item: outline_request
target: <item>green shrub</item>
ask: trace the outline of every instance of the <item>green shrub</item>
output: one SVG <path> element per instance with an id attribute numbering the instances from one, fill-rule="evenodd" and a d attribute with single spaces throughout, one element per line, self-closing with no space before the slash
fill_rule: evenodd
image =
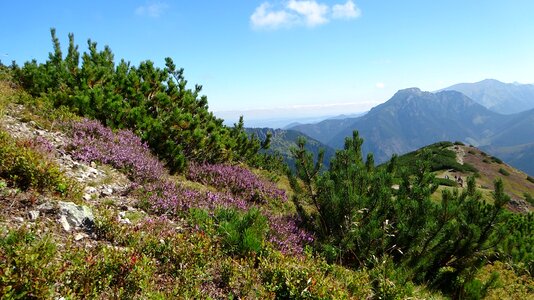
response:
<path id="1" fill-rule="evenodd" d="M 251 208 L 250 210 L 244 213 L 238 211 L 234 209 L 221 209 L 217 211 L 215 215 L 218 225 L 217 231 L 222 237 L 223 243 L 223 247 L 230 253 L 244 256 L 250 253 L 258 254 L 263 248 L 264 244 L 264 240 L 268 231 L 268 226 L 267 219 L 261 214 L 259 210 L 255 208 Z"/>
<path id="2" fill-rule="evenodd" d="M 508 171 L 503 168 L 499 168 L 499 171 L 498 172 L 503 175 L 505 176 L 509 176 L 510 174 Z"/>
<path id="3" fill-rule="evenodd" d="M 69 182 L 64 177 L 60 171 L 58 166 L 52 162 L 43 152 L 35 148 L 31 141 L 17 141 L 13 139 L 6 133 L 0 131 L 0 177 L 5 179 L 12 186 L 25 190 L 32 188 L 42 191 L 46 190 L 64 193 L 68 190 L 67 186 Z"/>
<path id="4" fill-rule="evenodd" d="M 202 85 L 196 85 L 192 88 L 188 88 L 183 69 L 178 69 L 171 58 L 165 58 L 165 68 L 156 67 L 152 61 L 143 61 L 136 67 L 125 60 L 116 63 L 111 49 L 107 46 L 102 50 L 97 50 L 97 43 L 88 40 L 87 51 L 80 56 L 73 34 L 69 34 L 68 54 L 64 56 L 55 29 L 51 29 L 53 51 L 45 63 L 40 64 L 35 60 L 25 63 L 23 67 L 14 69 L 14 76 L 27 93 L 35 97 L 40 97 L 52 107 L 65 107 L 57 112 L 62 116 L 70 117 L 69 112 L 98 120 L 107 126 L 116 129 L 132 129 L 165 161 L 172 171 L 182 171 L 190 160 L 199 163 L 215 163 L 233 161 L 254 161 L 259 149 L 268 147 L 268 141 L 262 143 L 256 138 L 248 136 L 244 129 L 242 118 L 234 127 L 223 126 L 223 120 L 218 118 L 209 111 L 207 97 L 201 95 Z"/>
<path id="5" fill-rule="evenodd" d="M 525 200 L 526 201 L 530 203 L 532 205 L 534 205 L 534 197 L 529 193 L 525 192 L 524 194 Z"/>
<path id="6" fill-rule="evenodd" d="M 18 229 L 0 235 L 0 293 L 7 299 L 46 299 L 51 298 L 53 291 L 53 286 L 56 279 L 57 266 L 53 264 L 56 256 L 56 250 L 55 243 L 51 242 L 48 237 L 42 238 L 37 237 L 23 226 Z"/>
<path id="7" fill-rule="evenodd" d="M 459 145 L 464 146 L 466 145 L 462 142 L 460 141 L 456 141 L 455 140 L 454 145 Z"/>
<path id="8" fill-rule="evenodd" d="M 493 156 L 491 156 L 491 159 L 495 162 L 499 164 L 503 164 L 503 161 L 497 157 Z"/>
<path id="9" fill-rule="evenodd" d="M 145 255 L 136 252 L 135 250 L 126 248 L 122 249 L 104 245 L 100 247 L 86 251 L 79 249 L 71 254 L 67 253 L 65 258 L 71 262 L 71 268 L 65 274 L 63 279 L 70 283 L 66 290 L 77 295 L 90 298 L 119 298 L 130 299 L 142 294 L 150 289 L 154 279 L 155 265 L 153 261 Z"/>
<path id="10" fill-rule="evenodd" d="M 534 178 L 530 176 L 527 175 L 527 178 L 526 178 L 529 182 L 534 183 Z"/>
<path id="11" fill-rule="evenodd" d="M 453 187 L 457 187 L 458 185 L 459 184 L 455 181 L 450 179 L 444 178 L 440 178 L 436 177 L 434 181 L 436 184 L 441 185 Z"/>

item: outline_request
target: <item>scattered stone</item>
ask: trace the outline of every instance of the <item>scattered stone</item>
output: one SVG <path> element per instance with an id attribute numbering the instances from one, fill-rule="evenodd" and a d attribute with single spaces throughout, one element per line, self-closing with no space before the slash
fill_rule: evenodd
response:
<path id="1" fill-rule="evenodd" d="M 509 202 L 508 204 L 510 208 L 514 211 L 515 211 L 522 213 L 529 213 L 530 211 L 530 207 L 529 203 L 522 199 L 518 199 L 512 198 Z"/>
<path id="2" fill-rule="evenodd" d="M 74 238 L 75 241 L 79 241 L 87 237 L 88 236 L 84 233 L 77 233 Z"/>
<path id="3" fill-rule="evenodd" d="M 38 206 L 37 205 L 37 210 L 44 213 L 50 213 L 54 211 L 56 207 L 55 207 L 53 203 L 49 202 L 46 202 L 42 204 Z"/>
<path id="4" fill-rule="evenodd" d="M 125 211 L 121 211 L 120 213 L 119 211 L 118 218 L 119 222 L 123 224 L 132 224 L 132 223 L 129 219 L 125 217 L 126 213 Z"/>
<path id="5" fill-rule="evenodd" d="M 101 190 L 101 196 L 111 196 L 113 193 L 113 189 L 108 187 L 105 187 L 105 188 Z"/>
<path id="6" fill-rule="evenodd" d="M 71 228 L 71 226 L 67 220 L 67 219 L 65 215 L 61 215 L 59 220 L 58 221 L 61 225 L 65 231 L 70 232 Z"/>
<path id="7" fill-rule="evenodd" d="M 24 222 L 24 218 L 20 217 L 15 217 L 12 219 L 18 222 L 23 223 Z"/>
<path id="8" fill-rule="evenodd" d="M 36 221 L 38 218 L 40 214 L 40 212 L 35 210 L 31 210 L 28 212 L 29 218 L 32 221 Z"/>
<path id="9" fill-rule="evenodd" d="M 84 189 L 86 193 L 92 194 L 97 193 L 97 189 L 96 188 L 91 186 L 86 186 L 88 187 L 84 187 L 86 188 Z"/>
<path id="10" fill-rule="evenodd" d="M 87 201 L 88 201 L 92 199 L 92 195 L 87 193 L 83 195 L 83 199 Z"/>

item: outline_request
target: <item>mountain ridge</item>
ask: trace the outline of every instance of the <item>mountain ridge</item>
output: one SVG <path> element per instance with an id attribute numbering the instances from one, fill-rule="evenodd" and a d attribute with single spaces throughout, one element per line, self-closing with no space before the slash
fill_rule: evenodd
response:
<path id="1" fill-rule="evenodd" d="M 463 93 L 477 102 L 491 110 L 497 112 L 504 114 L 512 114 L 517 113 L 534 108 L 534 84 L 505 83 L 495 79 L 487 79 L 473 83 L 461 83 L 453 85 L 441 90 L 455 90 Z"/>
<path id="2" fill-rule="evenodd" d="M 509 147 L 526 144 L 534 141 L 534 126 L 528 126 L 534 122 L 534 109 L 517 114 L 505 115 L 492 111 L 460 92 L 452 90 L 443 90 L 435 92 L 422 91 L 418 88 L 406 88 L 398 91 L 387 101 L 373 108 L 364 116 L 339 120 L 327 120 L 311 125 L 301 125 L 291 128 L 302 132 L 336 149 L 342 149 L 345 137 L 350 136 L 353 130 L 358 130 L 365 142 L 362 147 L 364 154 L 373 152 L 378 163 L 388 160 L 393 154 L 402 154 L 441 140 L 459 141 L 481 147 L 493 154 L 503 154 L 505 160 L 522 170 L 534 175 L 534 166 L 527 164 L 522 160 L 514 160 L 512 155 L 505 155 L 505 151 L 498 151 L 503 146 Z M 530 151 L 531 147 L 519 147 L 515 154 L 520 150 Z"/>

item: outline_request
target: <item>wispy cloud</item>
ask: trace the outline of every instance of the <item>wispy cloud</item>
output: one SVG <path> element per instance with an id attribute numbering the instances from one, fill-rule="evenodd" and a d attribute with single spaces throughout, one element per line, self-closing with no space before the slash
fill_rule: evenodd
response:
<path id="1" fill-rule="evenodd" d="M 169 6 L 168 4 L 161 2 L 154 2 L 156 3 L 152 3 L 145 5 L 140 6 L 135 9 L 135 14 L 136 14 L 140 16 L 147 16 L 149 17 L 156 18 L 160 17 Z"/>
<path id="2" fill-rule="evenodd" d="M 380 89 L 384 89 L 385 88 L 385 84 L 383 82 L 379 82 L 375 84 L 375 87 Z"/>
<path id="3" fill-rule="evenodd" d="M 256 8 L 250 18 L 252 27 L 256 29 L 276 29 L 286 27 L 302 26 L 313 27 L 325 24 L 334 19 L 353 19 L 361 16 L 361 11 L 352 0 L 348 0 L 343 4 L 336 4 L 331 7 L 326 4 L 317 2 L 316 0 L 290 0 L 276 6 L 269 2 L 265 2 Z"/>
<path id="4" fill-rule="evenodd" d="M 328 22 L 327 15 L 329 8 L 327 5 L 317 3 L 316 1 L 304 1 L 290 0 L 287 5 L 287 8 L 295 13 L 301 18 L 303 18 L 307 26 L 311 27 L 323 24 Z"/>
<path id="5" fill-rule="evenodd" d="M 252 25 L 256 28 L 266 28 L 275 29 L 281 27 L 288 26 L 293 23 L 297 21 L 295 16 L 284 10 L 272 10 L 272 5 L 266 2 L 257 7 L 251 17 L 251 21 Z"/>
<path id="6" fill-rule="evenodd" d="M 352 0 L 348 0 L 345 4 L 337 4 L 332 7 L 332 17 L 336 19 L 350 19 L 359 17 L 361 15 L 361 11 L 355 4 Z"/>

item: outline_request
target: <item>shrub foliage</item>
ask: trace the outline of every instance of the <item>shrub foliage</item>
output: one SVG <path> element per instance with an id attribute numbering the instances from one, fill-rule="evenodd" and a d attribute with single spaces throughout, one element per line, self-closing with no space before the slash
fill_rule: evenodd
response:
<path id="1" fill-rule="evenodd" d="M 182 170 L 188 160 L 200 163 L 212 163 L 253 159 L 262 145 L 258 139 L 248 136 L 244 130 L 242 120 L 232 128 L 223 125 L 223 120 L 216 117 L 208 110 L 207 97 L 199 95 L 203 86 L 197 85 L 192 89 L 188 88 L 183 69 L 178 69 L 171 58 L 165 58 L 165 68 L 159 68 L 151 61 L 143 61 L 137 67 L 124 60 L 116 64 L 111 49 L 106 45 L 103 50 L 98 50 L 96 42 L 88 40 L 88 51 L 80 55 L 73 34 L 69 34 L 69 48 L 64 57 L 55 29 L 51 29 L 53 49 L 45 63 L 40 64 L 35 60 L 25 63 L 22 68 L 16 68 L 15 73 L 22 87 L 33 96 L 43 96 L 57 107 L 64 106 L 81 115 L 99 120 L 105 125 L 112 128 L 130 128 L 143 139 L 167 164 L 173 171 Z"/>
<path id="2" fill-rule="evenodd" d="M 474 177 L 469 177 L 466 188 L 461 192 L 457 190 L 443 190 L 441 203 L 434 203 L 430 197 L 436 190 L 438 185 L 431 171 L 434 163 L 432 150 L 419 153 L 419 159 L 412 168 L 397 168 L 396 158 L 383 168 L 374 168 L 371 155 L 364 162 L 361 151 L 362 140 L 355 131 L 353 137 L 346 140 L 344 150 L 337 152 L 327 172 L 319 173 L 320 166 L 313 163 L 311 155 L 305 151 L 302 142 L 294 152 L 297 162 L 297 175 L 300 181 L 293 177 L 292 186 L 296 194 L 293 199 L 303 220 L 316 232 L 319 246 L 329 259 L 353 266 L 375 268 L 391 259 L 397 268 L 404 270 L 401 277 L 396 278 L 397 282 L 408 280 L 420 283 L 429 283 L 461 297 L 475 293 L 474 287 L 479 287 L 478 293 L 482 293 L 486 285 L 472 283 L 478 268 L 499 255 L 498 244 L 505 237 L 507 217 L 503 208 L 510 198 L 504 194 L 502 180 L 495 181 L 494 204 L 482 202 L 481 193 L 476 190 Z M 394 177 L 402 178 L 398 190 L 393 188 Z M 385 291 L 383 286 L 378 289 Z"/>

